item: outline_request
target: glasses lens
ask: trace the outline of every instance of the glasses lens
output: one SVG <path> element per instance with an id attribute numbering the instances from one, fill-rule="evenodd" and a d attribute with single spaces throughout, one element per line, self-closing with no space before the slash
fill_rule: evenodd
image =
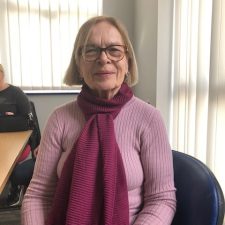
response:
<path id="1" fill-rule="evenodd" d="M 105 48 L 101 48 L 92 46 L 87 46 L 83 48 L 83 57 L 85 61 L 94 61 L 98 59 L 102 51 L 105 51 L 106 54 L 109 59 L 113 61 L 121 61 L 124 56 L 126 52 L 127 51 L 125 46 L 121 45 L 112 45 Z"/>
<path id="2" fill-rule="evenodd" d="M 114 61 L 118 61 L 122 59 L 123 58 L 125 54 L 125 50 L 124 46 L 120 45 L 114 45 L 107 47 L 106 50 L 108 58 Z"/>
<path id="3" fill-rule="evenodd" d="M 83 56 L 86 61 L 93 61 L 97 59 L 99 55 L 99 49 L 95 47 L 88 46 L 84 48 L 83 51 Z"/>

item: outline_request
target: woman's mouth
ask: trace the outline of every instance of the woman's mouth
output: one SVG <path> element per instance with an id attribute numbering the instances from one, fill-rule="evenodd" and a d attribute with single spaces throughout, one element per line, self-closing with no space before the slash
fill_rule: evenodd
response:
<path id="1" fill-rule="evenodd" d="M 104 77 L 105 76 L 109 76 L 114 74 L 114 72 L 110 71 L 100 71 L 93 74 L 96 76 L 100 76 Z"/>

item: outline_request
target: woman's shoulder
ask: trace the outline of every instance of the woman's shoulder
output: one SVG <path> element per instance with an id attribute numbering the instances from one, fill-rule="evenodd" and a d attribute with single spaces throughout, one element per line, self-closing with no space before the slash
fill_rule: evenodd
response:
<path id="1" fill-rule="evenodd" d="M 23 93 L 24 94 L 22 90 L 18 87 L 11 84 L 8 84 L 6 88 L 2 91 L 1 90 L 1 94 L 5 94 L 8 95 L 12 94 L 16 96 L 13 97 L 17 96 L 14 94 Z"/>
<path id="2" fill-rule="evenodd" d="M 64 117 L 72 116 L 76 115 L 81 114 L 81 111 L 77 103 L 77 100 L 72 100 L 70 101 L 65 103 L 61 105 L 56 107 L 53 111 L 52 114 L 56 114 L 57 116 Z"/>
<path id="3" fill-rule="evenodd" d="M 50 127 L 50 131 L 52 127 L 52 129 L 60 129 L 62 132 L 62 130 L 67 131 L 71 129 L 75 129 L 75 127 L 80 127 L 83 122 L 85 121 L 84 116 L 79 108 L 76 100 L 72 100 L 74 101 L 67 102 L 62 105 L 58 106 L 50 113 L 47 124 L 47 127 Z"/>
<path id="4" fill-rule="evenodd" d="M 135 96 L 133 96 L 129 102 L 128 102 L 126 106 L 127 108 L 127 110 L 132 110 L 132 111 L 137 113 L 140 114 L 147 114 L 158 113 L 158 109 L 156 107 L 149 103 Z"/>
<path id="5" fill-rule="evenodd" d="M 122 111 L 119 117 L 120 121 L 124 121 L 128 122 L 132 124 L 136 124 L 137 127 L 142 128 L 145 130 L 146 128 L 148 129 L 153 126 L 159 126 L 160 124 L 164 124 L 163 118 L 160 111 L 154 106 L 150 103 L 146 102 L 139 98 L 135 96 L 127 103 L 127 104 Z"/>
<path id="6" fill-rule="evenodd" d="M 9 86 L 6 90 L 8 94 L 9 95 L 13 95 L 15 99 L 19 100 L 17 101 L 23 100 L 21 101 L 26 100 L 28 101 L 28 97 L 27 96 L 21 88 L 17 86 L 10 84 L 9 85 Z"/>
<path id="7" fill-rule="evenodd" d="M 9 83 L 8 89 L 7 87 L 8 91 L 19 93 L 25 94 L 21 88 L 17 86 L 10 84 Z"/>
<path id="8" fill-rule="evenodd" d="M 128 116 L 131 119 L 139 121 L 142 123 L 151 123 L 151 121 L 156 120 L 161 120 L 161 114 L 159 110 L 156 107 L 149 103 L 135 96 L 133 96 L 131 100 L 128 102 L 124 108 L 123 113 L 122 115 L 126 117 Z"/>

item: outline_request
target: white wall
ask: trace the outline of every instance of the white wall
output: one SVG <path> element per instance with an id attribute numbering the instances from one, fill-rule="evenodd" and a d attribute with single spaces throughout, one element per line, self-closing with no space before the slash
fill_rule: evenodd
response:
<path id="1" fill-rule="evenodd" d="M 157 62 L 157 14 L 158 8 L 157 0 L 135 0 L 135 15 L 134 30 L 135 50 L 137 58 L 138 65 L 139 71 L 139 82 L 135 89 L 135 94 L 142 99 L 147 102 L 151 103 L 152 105 L 156 105 L 156 84 Z"/>
<path id="2" fill-rule="evenodd" d="M 134 44 L 134 29 L 135 13 L 134 4 L 135 0 L 110 0 L 103 0 L 103 14 L 109 16 L 113 16 L 121 20 L 126 27 L 128 31 L 131 40 Z"/>
<path id="3" fill-rule="evenodd" d="M 157 75 L 156 98 L 156 106 L 160 111 L 164 119 L 164 121 L 169 132 L 170 109 L 170 101 L 171 91 L 168 84 L 171 83 L 171 73 L 172 67 L 171 69 L 172 51 L 172 40 L 173 8 L 173 0 L 169 0 L 165 1 L 163 0 L 158 0 L 158 28 L 157 41 L 158 39 L 157 48 Z"/>

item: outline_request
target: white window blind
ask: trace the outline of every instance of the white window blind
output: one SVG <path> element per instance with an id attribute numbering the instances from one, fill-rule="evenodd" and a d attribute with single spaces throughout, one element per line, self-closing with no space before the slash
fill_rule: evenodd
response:
<path id="1" fill-rule="evenodd" d="M 225 156 L 225 140 L 224 136 L 225 120 L 225 0 L 206 1 L 202 0 L 174 0 L 174 18 L 173 51 L 171 91 L 171 110 L 170 131 L 172 147 L 180 151 L 185 152 L 196 157 L 208 165 L 216 175 L 224 191 L 225 191 L 225 166 L 224 162 Z"/>
<path id="2" fill-rule="evenodd" d="M 63 85 L 62 81 L 71 56 L 76 35 L 79 28 L 88 18 L 102 14 L 102 0 L 0 0 L 0 62 L 5 67 L 6 75 L 8 82 L 20 87 L 24 90 L 55 90 L 69 89 Z"/>

